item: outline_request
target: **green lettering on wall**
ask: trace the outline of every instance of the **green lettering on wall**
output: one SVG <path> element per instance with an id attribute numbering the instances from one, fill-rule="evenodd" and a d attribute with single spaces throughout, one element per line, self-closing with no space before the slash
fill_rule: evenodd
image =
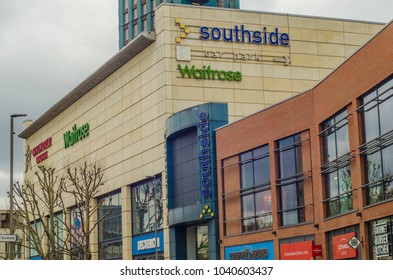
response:
<path id="1" fill-rule="evenodd" d="M 89 125 L 90 124 L 86 123 L 81 126 L 78 128 L 75 123 L 71 131 L 68 131 L 63 134 L 64 144 L 64 148 L 66 149 L 78 142 L 89 135 Z"/>
<path id="2" fill-rule="evenodd" d="M 181 78 L 190 78 L 208 80 L 215 80 L 217 79 L 221 81 L 235 81 L 240 82 L 242 79 L 242 73 L 239 71 L 235 71 L 216 70 L 212 70 L 210 66 L 206 67 L 206 66 L 201 67 L 203 68 L 195 68 L 195 65 L 192 65 L 191 68 L 187 65 L 186 64 L 183 68 L 179 63 L 178 65 L 178 69 L 181 75 Z"/>

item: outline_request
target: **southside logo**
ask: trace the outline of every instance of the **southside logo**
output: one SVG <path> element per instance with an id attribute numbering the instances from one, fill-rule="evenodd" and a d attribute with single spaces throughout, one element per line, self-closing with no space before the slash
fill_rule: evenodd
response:
<path id="1" fill-rule="evenodd" d="M 290 41 L 288 33 L 280 33 L 277 27 L 273 31 L 269 32 L 266 27 L 263 27 L 262 31 L 256 30 L 256 31 L 246 29 L 243 25 L 236 25 L 232 28 L 226 28 L 212 27 L 212 28 L 205 26 L 200 27 L 200 39 L 205 40 L 222 41 L 229 42 L 261 44 L 269 45 L 282 46 L 289 46 Z"/>
<path id="2" fill-rule="evenodd" d="M 180 73 L 182 78 L 188 77 L 189 78 L 208 80 L 234 81 L 238 81 L 239 83 L 242 79 L 242 75 L 240 71 L 236 71 L 212 70 L 210 66 L 204 66 L 201 68 L 195 68 L 195 65 L 192 65 L 190 69 L 188 65 L 187 66 L 186 64 L 184 68 L 179 64 L 178 65 L 178 69 Z"/>
<path id="3" fill-rule="evenodd" d="M 73 127 L 72 126 L 72 131 L 68 131 L 63 134 L 64 142 L 64 148 L 66 149 L 71 146 L 78 142 L 89 135 L 89 124 L 87 123 L 85 124 L 84 124 L 78 128 L 77 127 L 75 123 Z"/>

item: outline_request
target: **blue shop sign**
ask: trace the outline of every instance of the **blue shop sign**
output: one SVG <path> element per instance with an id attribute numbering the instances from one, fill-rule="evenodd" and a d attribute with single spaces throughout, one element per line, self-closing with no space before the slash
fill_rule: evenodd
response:
<path id="1" fill-rule="evenodd" d="M 152 233 L 137 236 L 132 238 L 133 251 L 133 255 L 155 254 L 156 250 L 156 237 L 154 232 Z M 164 246 L 164 237 L 163 232 L 162 230 L 157 232 L 157 251 L 159 252 L 163 252 Z"/>
<path id="2" fill-rule="evenodd" d="M 225 256 L 225 260 L 274 260 L 274 245 L 273 241 L 267 241 L 265 242 L 255 243 L 236 246 L 226 247 L 224 248 Z"/>

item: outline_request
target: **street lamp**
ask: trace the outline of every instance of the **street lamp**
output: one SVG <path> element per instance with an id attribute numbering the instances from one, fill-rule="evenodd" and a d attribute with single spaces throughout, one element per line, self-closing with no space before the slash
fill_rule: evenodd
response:
<path id="1" fill-rule="evenodd" d="M 13 157 L 14 143 L 13 143 L 15 131 L 14 133 L 14 118 L 22 117 L 26 117 L 28 115 L 26 114 L 13 114 L 11 115 L 10 116 L 10 235 L 14 234 L 13 213 Z M 12 242 L 9 243 L 10 249 L 10 260 L 14 259 L 14 247 Z"/>

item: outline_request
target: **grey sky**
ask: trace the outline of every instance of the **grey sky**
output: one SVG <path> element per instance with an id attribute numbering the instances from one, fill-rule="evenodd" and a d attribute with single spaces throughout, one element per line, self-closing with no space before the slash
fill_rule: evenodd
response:
<path id="1" fill-rule="evenodd" d="M 118 51 L 117 0 L 11 0 L 0 2 L 0 132 L 0 191 L 0 209 L 8 207 L 8 203 L 5 198 L 9 187 L 9 156 L 10 124 L 9 116 L 13 113 L 27 113 L 29 119 L 35 119 L 76 86 L 101 65 Z M 241 9 L 330 17 L 344 18 L 383 22 L 392 20 L 393 0 L 388 0 L 276 0 L 241 0 Z M 15 179 L 20 181 L 23 168 L 22 141 L 15 135 Z M 15 130 L 17 135 L 22 129 L 23 119 L 15 119 Z"/>

